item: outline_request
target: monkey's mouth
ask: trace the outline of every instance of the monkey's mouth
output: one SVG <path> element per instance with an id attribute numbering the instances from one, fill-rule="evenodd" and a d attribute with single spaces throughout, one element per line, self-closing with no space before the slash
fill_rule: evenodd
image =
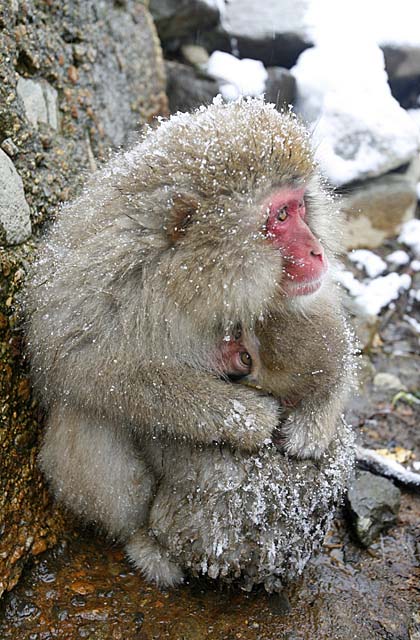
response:
<path id="1" fill-rule="evenodd" d="M 300 282 L 288 282 L 287 287 L 287 295 L 292 296 L 303 296 L 310 295 L 318 291 L 321 287 L 325 278 L 321 277 L 310 281 Z"/>

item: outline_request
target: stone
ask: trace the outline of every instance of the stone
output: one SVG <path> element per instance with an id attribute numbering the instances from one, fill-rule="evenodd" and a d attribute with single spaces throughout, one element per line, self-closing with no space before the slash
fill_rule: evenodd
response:
<path id="1" fill-rule="evenodd" d="M 207 29 L 218 23 L 220 18 L 219 3 L 215 0 L 184 0 L 182 3 L 177 0 L 150 0 L 149 9 L 155 22 L 160 38 L 164 41 L 172 39 L 176 39 L 185 36 L 191 36 L 191 33 L 202 28 Z"/>
<path id="2" fill-rule="evenodd" d="M 288 0 L 267 0 L 263 3 L 256 0 L 241 0 L 241 2 L 227 2 L 221 17 L 221 26 L 209 34 L 199 34 L 197 41 L 210 44 L 210 50 L 219 49 L 233 53 L 241 58 L 249 58 L 261 60 L 267 66 L 277 66 L 289 68 L 294 65 L 301 52 L 313 44 L 306 16 L 308 5 L 308 0 L 297 0 L 292 3 Z"/>
<path id="3" fill-rule="evenodd" d="M 383 175 L 408 163 L 419 154 L 419 137 L 416 125 L 407 113 L 392 96 L 384 68 L 383 54 L 375 43 L 362 41 L 359 47 L 355 49 L 352 43 L 346 42 L 341 46 L 327 40 L 325 44 L 314 47 L 303 52 L 292 72 L 296 78 L 298 91 L 295 109 L 310 126 L 317 159 L 330 182 L 337 187 Z M 349 46 L 353 54 L 349 56 Z"/>
<path id="4" fill-rule="evenodd" d="M 0 221 L 1 233 L 0 240 L 2 240 L 7 244 L 20 244 L 29 238 L 31 234 L 31 230 L 30 209 L 25 197 L 22 180 L 16 170 L 12 162 L 6 153 L 0 150 Z"/>
<path id="5" fill-rule="evenodd" d="M 296 82 L 294 77 L 287 69 L 280 67 L 268 67 L 265 94 L 265 101 L 276 104 L 278 109 L 284 108 L 293 103 L 296 95 Z"/>
<path id="6" fill-rule="evenodd" d="M 386 238 L 394 237 L 399 231 L 403 223 L 409 220 L 414 216 L 417 204 L 417 196 L 414 182 L 404 174 L 396 173 L 391 173 L 384 176 L 365 181 L 352 187 L 348 187 L 342 197 L 342 207 L 347 219 L 345 239 L 347 249 L 366 248 L 375 248 L 380 246 Z"/>
<path id="7" fill-rule="evenodd" d="M 407 390 L 407 388 L 396 375 L 389 373 L 384 372 L 380 372 L 375 375 L 373 382 L 374 386 L 386 390 L 396 390 L 394 391 L 403 390 Z"/>
<path id="8" fill-rule="evenodd" d="M 11 138 L 7 138 L 2 142 L 1 147 L 6 154 L 10 157 L 14 157 L 18 152 L 18 147 L 16 146 Z"/>
<path id="9" fill-rule="evenodd" d="M 39 123 L 47 124 L 54 129 L 58 130 L 57 92 L 49 83 L 43 80 L 39 81 L 19 77 L 17 84 L 17 92 L 19 97 L 23 101 L 27 118 L 36 129 Z"/>
<path id="10" fill-rule="evenodd" d="M 360 543 L 366 547 L 370 546 L 377 536 L 383 531 L 395 524 L 400 505 L 400 490 L 390 481 L 385 478 L 366 472 L 359 472 L 351 484 L 347 496 L 347 506 L 354 531 Z"/>
<path id="11" fill-rule="evenodd" d="M 167 92 L 171 114 L 180 111 L 190 111 L 202 105 L 208 105 L 219 92 L 218 83 L 204 74 L 198 72 L 192 67 L 176 62 L 171 61 L 166 63 L 167 86 Z"/>
<path id="12" fill-rule="evenodd" d="M 198 45 L 190 44 L 186 44 L 181 46 L 181 53 L 185 61 L 193 66 L 197 68 L 203 68 L 208 64 L 209 55 L 207 51 L 204 47 Z"/>
<path id="13" fill-rule="evenodd" d="M 405 109 L 419 107 L 420 89 L 420 47 L 402 43 L 400 44 L 389 44 L 382 46 L 385 60 L 385 68 L 387 72 L 392 94 Z"/>

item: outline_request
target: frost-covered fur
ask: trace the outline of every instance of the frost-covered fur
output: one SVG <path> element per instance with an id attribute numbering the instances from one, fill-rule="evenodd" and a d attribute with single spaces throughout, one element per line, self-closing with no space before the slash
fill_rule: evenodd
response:
<path id="1" fill-rule="evenodd" d="M 186 447 L 182 461 L 187 469 L 206 462 L 193 452 L 212 450 L 216 441 L 227 458 L 237 449 L 241 467 L 269 439 L 280 418 L 279 400 L 255 389 L 227 383 L 217 375 L 212 355 L 222 336 L 238 323 L 252 329 L 279 304 L 281 299 L 282 258 L 264 234 L 265 213 L 261 204 L 270 192 L 285 185 L 306 186 L 307 220 L 333 264 L 339 236 L 339 217 L 328 194 L 320 186 L 306 131 L 290 115 L 279 114 L 272 106 L 253 100 L 227 105 L 217 103 L 193 113 L 175 115 L 128 152 L 117 156 L 92 179 L 79 199 L 64 207 L 40 247 L 39 257 L 27 290 L 27 339 L 34 385 L 49 415 L 40 461 L 56 495 L 86 521 L 94 521 L 128 544 L 129 555 L 151 580 L 168 585 L 180 580 L 178 567 L 171 576 L 171 560 L 152 536 L 142 554 L 141 537 L 148 533 L 150 508 L 157 488 L 170 480 L 169 473 L 160 478 L 152 461 L 154 446 L 178 464 L 179 446 Z M 330 420 L 326 429 L 311 420 L 311 410 L 300 419 L 298 429 L 287 425 L 286 449 L 298 455 L 322 455 L 335 436 L 335 422 Z M 285 471 L 285 482 L 292 492 L 294 471 Z M 327 282 L 324 290 L 335 299 L 335 292 Z M 269 501 L 269 485 L 260 487 Z M 294 348 L 300 349 L 297 335 Z"/>
<path id="2" fill-rule="evenodd" d="M 150 514 L 150 539 L 158 540 L 166 551 L 165 562 L 169 558 L 194 576 L 205 575 L 226 583 L 237 582 L 247 590 L 262 583 L 267 591 L 281 591 L 287 582 L 300 574 L 316 548 L 320 546 L 331 521 L 352 467 L 353 457 L 353 438 L 349 428 L 343 425 L 338 428 L 328 451 L 317 461 L 292 459 L 284 456 L 270 445 L 255 455 L 246 455 L 224 448 L 208 447 L 199 452 L 184 445 L 170 451 L 162 445 L 159 469 L 164 472 Z M 145 552 L 139 549 L 142 559 Z"/>

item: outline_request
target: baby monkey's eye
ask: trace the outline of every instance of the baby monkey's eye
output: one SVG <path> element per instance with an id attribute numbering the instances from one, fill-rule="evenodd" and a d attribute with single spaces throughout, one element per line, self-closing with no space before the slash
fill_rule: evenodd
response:
<path id="1" fill-rule="evenodd" d="M 305 202 L 303 198 L 299 201 L 298 205 L 299 209 L 303 208 L 305 206 Z"/>
<path id="2" fill-rule="evenodd" d="M 288 216 L 288 210 L 287 206 L 280 207 L 282 208 L 277 209 L 276 215 L 276 219 L 281 222 L 282 222 L 286 220 Z"/>
<path id="3" fill-rule="evenodd" d="M 252 365 L 252 359 L 249 353 L 247 352 L 242 352 L 240 355 L 241 362 L 246 366 L 249 367 Z"/>

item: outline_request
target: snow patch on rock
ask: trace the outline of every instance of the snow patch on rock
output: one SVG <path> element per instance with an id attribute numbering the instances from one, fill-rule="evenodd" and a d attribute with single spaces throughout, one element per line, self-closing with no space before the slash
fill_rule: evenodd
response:
<path id="1" fill-rule="evenodd" d="M 220 51 L 215 51 L 211 55 L 207 64 L 207 72 L 219 82 L 220 90 L 224 100 L 231 101 L 235 100 L 241 96 L 249 96 L 256 97 L 262 95 L 264 92 L 268 74 L 262 62 L 258 60 L 248 59 L 249 58 L 239 59 L 228 53 Z"/>
<path id="2" fill-rule="evenodd" d="M 376 254 L 371 251 L 363 249 L 352 251 L 348 256 L 351 261 L 355 263 L 358 268 L 364 269 L 369 277 L 374 278 L 383 273 L 387 268 L 386 262 Z"/>

